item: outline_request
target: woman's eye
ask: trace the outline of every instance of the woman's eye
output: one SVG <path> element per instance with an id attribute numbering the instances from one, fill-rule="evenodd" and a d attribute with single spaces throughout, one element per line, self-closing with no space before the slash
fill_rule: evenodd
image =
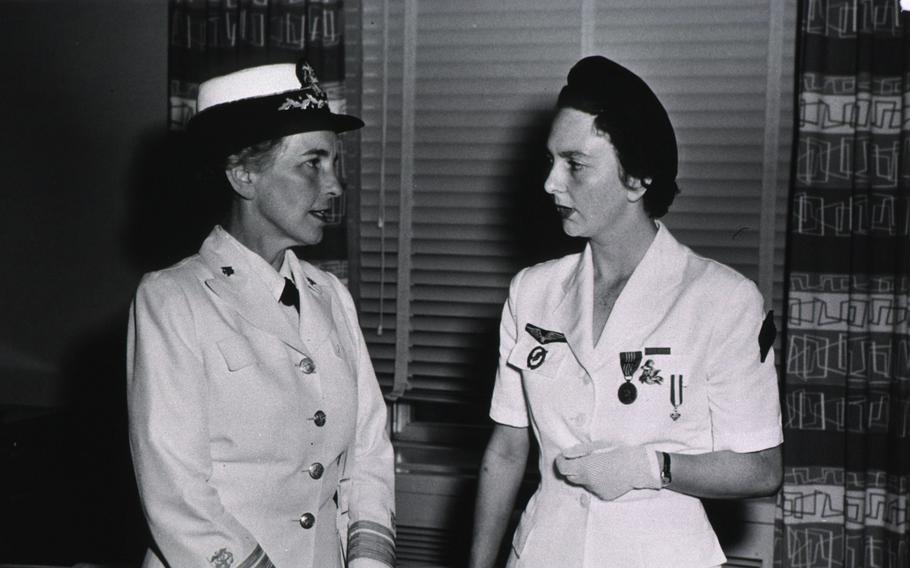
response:
<path id="1" fill-rule="evenodd" d="M 310 160 L 304 162 L 304 165 L 310 168 L 314 169 L 318 169 L 320 164 L 319 165 L 320 160 L 317 158 Z"/>
<path id="2" fill-rule="evenodd" d="M 569 170 L 573 172 L 577 172 L 581 170 L 584 166 L 578 162 L 571 160 L 570 159 L 567 163 Z"/>

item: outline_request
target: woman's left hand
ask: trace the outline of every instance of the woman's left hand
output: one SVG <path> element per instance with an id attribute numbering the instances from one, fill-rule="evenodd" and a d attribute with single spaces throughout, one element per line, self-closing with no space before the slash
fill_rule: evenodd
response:
<path id="1" fill-rule="evenodd" d="M 583 443 L 564 450 L 555 460 L 555 467 L 568 483 L 583 487 L 601 499 L 608 501 L 614 500 L 634 489 L 661 489 L 661 484 L 659 460 L 656 452 L 643 446 L 622 447 L 610 450 L 601 449 L 594 443 Z"/>

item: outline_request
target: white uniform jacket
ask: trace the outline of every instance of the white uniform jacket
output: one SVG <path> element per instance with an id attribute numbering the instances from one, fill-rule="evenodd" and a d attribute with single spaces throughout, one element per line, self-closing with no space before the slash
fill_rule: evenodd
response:
<path id="1" fill-rule="evenodd" d="M 540 445 L 541 484 L 527 506 L 513 540 L 509 567 L 702 567 L 720 565 L 725 558 L 699 499 L 666 490 L 635 490 L 610 503 L 558 478 L 553 463 L 561 451 L 584 441 L 605 441 L 613 447 L 643 445 L 662 451 L 694 454 L 720 450 L 751 452 L 778 446 L 782 440 L 779 401 L 773 351 L 761 354 L 758 339 L 764 316 L 762 299 L 755 285 L 728 267 L 698 256 L 675 240 L 666 228 L 658 223 L 658 233 L 614 305 L 597 345 L 592 342 L 593 269 L 590 249 L 522 270 L 512 281 L 501 324 L 500 362 L 490 412 L 493 421 L 517 427 L 531 426 Z M 636 386 L 637 398 L 631 405 L 620 402 L 617 389 L 629 379 Z M 621 364 L 621 352 L 634 362 L 624 374 Z"/>
<path id="2" fill-rule="evenodd" d="M 143 276 L 131 310 L 128 341 L 128 402 L 131 449 L 141 498 L 154 542 L 146 557 L 144 567 L 284 568 L 344 566 L 343 551 L 351 531 L 350 555 L 354 547 L 394 550 L 394 487 L 393 452 L 386 430 L 386 410 L 358 324 L 351 296 L 335 277 L 293 257 L 292 270 L 300 292 L 300 328 L 296 330 L 280 304 L 249 263 L 238 242 L 217 226 L 201 246 L 200 252 L 167 269 Z"/>

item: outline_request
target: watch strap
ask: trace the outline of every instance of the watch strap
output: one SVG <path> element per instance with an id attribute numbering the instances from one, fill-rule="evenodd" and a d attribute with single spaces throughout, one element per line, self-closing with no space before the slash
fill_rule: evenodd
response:
<path id="1" fill-rule="evenodd" d="M 666 452 L 661 452 L 662 458 L 662 465 L 660 475 L 662 487 L 666 487 L 668 485 L 672 482 L 671 465 L 671 460 L 670 455 Z"/>

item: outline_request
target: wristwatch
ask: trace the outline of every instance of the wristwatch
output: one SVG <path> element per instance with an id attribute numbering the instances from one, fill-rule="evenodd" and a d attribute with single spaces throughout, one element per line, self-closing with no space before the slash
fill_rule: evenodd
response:
<path id="1" fill-rule="evenodd" d="M 669 485 L 672 481 L 671 468 L 671 462 L 670 455 L 666 452 L 661 452 L 662 458 L 662 465 L 660 473 L 661 487 L 665 487 Z"/>

